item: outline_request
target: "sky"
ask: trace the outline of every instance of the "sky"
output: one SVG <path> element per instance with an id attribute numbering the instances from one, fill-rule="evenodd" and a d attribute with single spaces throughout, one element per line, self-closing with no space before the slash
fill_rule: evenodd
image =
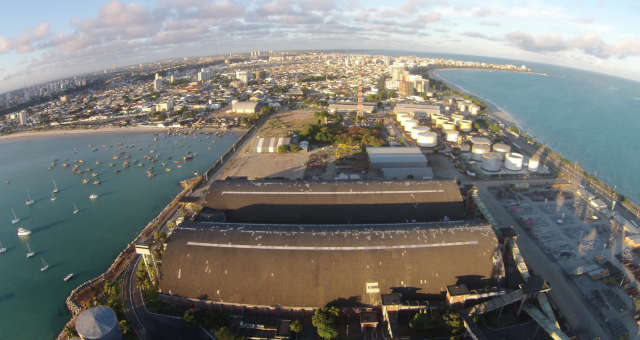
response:
<path id="1" fill-rule="evenodd" d="M 575 67 L 640 81 L 640 0 L 601 0 L 529 1 L 486 0 L 480 2 L 457 0 L 404 0 L 399 1 L 355 0 L 120 0 L 26 0 L 22 1 L 3 1 L 0 17 L 0 93 L 45 81 L 113 67 L 149 62 L 167 58 L 211 55 L 254 50 L 319 49 L 379 49 L 437 53 L 454 53 L 505 58 Z"/>

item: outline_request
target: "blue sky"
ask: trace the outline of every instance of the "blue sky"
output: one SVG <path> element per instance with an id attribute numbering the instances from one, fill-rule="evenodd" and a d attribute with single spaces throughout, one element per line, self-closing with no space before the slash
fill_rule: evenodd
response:
<path id="1" fill-rule="evenodd" d="M 445 0 L 366 1 L 362 0 L 331 1 L 327 0 L 69 0 L 62 1 L 25 0 L 19 1 L 5 1 L 0 12 L 0 92 L 48 80 L 111 67 L 152 61 L 170 57 L 197 56 L 262 49 L 393 49 L 426 52 L 458 53 L 508 58 L 570 66 L 640 80 L 640 0 L 603 1 L 530 1 L 487 0 L 482 2 Z"/>

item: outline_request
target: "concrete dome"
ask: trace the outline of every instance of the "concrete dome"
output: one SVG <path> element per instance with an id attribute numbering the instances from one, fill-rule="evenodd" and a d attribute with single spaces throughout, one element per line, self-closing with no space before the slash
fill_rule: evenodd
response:
<path id="1" fill-rule="evenodd" d="M 111 308 L 104 306 L 97 306 L 83 311 L 77 318 L 75 326 L 76 330 L 82 339 L 89 340 L 99 339 L 102 340 L 120 340 L 122 335 L 117 317 L 115 313 Z"/>

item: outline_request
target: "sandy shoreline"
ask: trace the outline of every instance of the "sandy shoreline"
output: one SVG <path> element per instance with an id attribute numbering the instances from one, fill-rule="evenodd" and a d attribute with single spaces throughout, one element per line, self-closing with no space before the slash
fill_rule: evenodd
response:
<path id="1" fill-rule="evenodd" d="M 137 126 L 135 127 L 104 127 L 92 129 L 62 129 L 38 130 L 19 132 L 0 136 L 0 142 L 7 141 L 41 138 L 67 136 L 78 135 L 99 134 L 146 133 L 163 132 L 168 130 L 171 128 L 163 127 L 143 127 Z"/>

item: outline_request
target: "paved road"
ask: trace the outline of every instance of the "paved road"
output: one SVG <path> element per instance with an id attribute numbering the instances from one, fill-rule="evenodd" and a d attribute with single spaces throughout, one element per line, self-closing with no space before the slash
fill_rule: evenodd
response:
<path id="1" fill-rule="evenodd" d="M 182 339 L 207 340 L 212 338 L 201 328 L 186 326 L 182 319 L 171 316 L 152 313 L 147 310 L 142 297 L 141 290 L 135 285 L 136 275 L 136 269 L 141 256 L 137 256 L 127 267 L 123 274 L 123 287 L 122 291 L 125 314 L 132 328 L 140 340 L 163 340 Z"/>
<path id="2" fill-rule="evenodd" d="M 610 333 L 601 326 L 577 288 L 565 274 L 558 264 L 552 261 L 538 246 L 535 241 L 523 230 L 506 210 L 488 190 L 489 184 L 478 183 L 480 197 L 496 219 L 499 227 L 513 226 L 518 235 L 518 245 L 525 260 L 530 269 L 551 285 L 551 296 L 571 326 L 573 331 L 582 339 L 592 339 L 598 336 L 604 339 L 611 339 Z"/>

